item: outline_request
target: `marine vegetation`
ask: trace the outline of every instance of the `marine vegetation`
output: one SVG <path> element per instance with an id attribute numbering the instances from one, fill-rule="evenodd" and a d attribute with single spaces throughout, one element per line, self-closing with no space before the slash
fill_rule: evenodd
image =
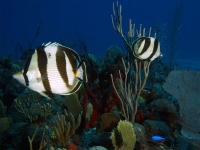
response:
<path id="1" fill-rule="evenodd" d="M 13 60 L 11 57 L 0 57 L 0 149 L 35 150 L 52 150 L 56 149 L 71 150 L 140 150 L 151 150 L 164 149 L 168 150 L 189 149 L 199 149 L 200 131 L 199 119 L 200 115 L 199 109 L 200 103 L 200 73 L 193 70 L 172 70 L 172 67 L 162 61 L 162 48 L 160 40 L 156 38 L 156 33 L 152 36 L 154 30 L 150 28 L 148 32 L 140 25 L 138 31 L 130 18 L 129 23 L 129 30 L 125 36 L 122 29 L 122 6 L 117 3 L 113 3 L 113 12 L 111 19 L 114 30 L 121 36 L 126 48 L 127 53 L 125 55 L 117 45 L 112 45 L 107 49 L 106 56 L 100 59 L 90 53 L 84 40 L 79 43 L 67 42 L 62 38 L 61 43 L 57 42 L 42 44 L 34 50 L 30 49 L 24 50 L 20 59 Z M 81 46 L 75 52 L 75 45 Z M 39 35 L 40 27 L 39 27 L 35 37 Z M 35 38 L 29 45 L 31 49 Z"/>

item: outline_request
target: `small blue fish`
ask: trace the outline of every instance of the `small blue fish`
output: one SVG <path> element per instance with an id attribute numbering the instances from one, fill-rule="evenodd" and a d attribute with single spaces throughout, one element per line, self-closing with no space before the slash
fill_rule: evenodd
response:
<path id="1" fill-rule="evenodd" d="M 154 141 L 165 141 L 166 139 L 158 135 L 155 135 L 150 138 Z"/>

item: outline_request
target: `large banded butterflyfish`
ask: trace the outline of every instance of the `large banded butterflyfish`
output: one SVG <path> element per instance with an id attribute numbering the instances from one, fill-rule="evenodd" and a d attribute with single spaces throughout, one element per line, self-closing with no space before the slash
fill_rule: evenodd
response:
<path id="1" fill-rule="evenodd" d="M 22 71 L 14 74 L 13 77 L 22 84 L 32 90 L 37 92 L 46 97 L 52 98 L 54 94 L 64 95 L 68 95 L 77 91 L 80 87 L 83 82 L 87 82 L 86 66 L 79 56 L 77 52 L 70 48 L 61 45 L 55 42 L 56 43 L 49 43 L 45 45 L 44 44 L 37 48 L 31 57 L 27 61 Z"/>
<path id="2" fill-rule="evenodd" d="M 153 61 L 154 59 L 159 57 L 163 55 L 161 54 L 160 49 L 160 42 L 156 39 L 152 37 L 141 37 L 139 38 L 135 41 L 133 43 L 131 48 L 134 56 L 141 60 L 146 60 Z"/>

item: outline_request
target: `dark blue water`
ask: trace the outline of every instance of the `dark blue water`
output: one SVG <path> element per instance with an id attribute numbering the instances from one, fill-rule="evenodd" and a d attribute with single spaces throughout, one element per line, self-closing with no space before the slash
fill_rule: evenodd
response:
<path id="1" fill-rule="evenodd" d="M 97 57 L 104 56 L 107 49 L 110 45 L 116 45 L 123 48 L 123 42 L 121 38 L 114 30 L 111 23 L 112 5 L 112 0 L 86 0 L 88 1 L 78 0 L 74 1 L 64 0 L 55 1 L 51 0 L 18 1 L 14 0 L 5 1 L 1 0 L 0 3 L 0 56 L 6 56 L 11 53 L 15 57 L 19 57 L 21 54 L 18 47 L 16 47 L 17 43 L 21 45 L 24 50 L 29 48 L 29 43 L 31 43 L 40 26 L 39 34 L 30 48 L 35 48 L 43 43 L 51 41 L 51 42 L 58 41 L 62 38 L 68 42 L 73 41 L 77 41 L 77 39 L 84 39 L 87 44 L 88 51 L 96 55 Z M 186 66 L 200 66 L 200 11 L 200 0 L 194 0 L 192 1 L 186 0 L 184 2 L 184 11 L 181 20 L 179 31 L 179 36 L 176 49 L 179 53 L 176 59 L 176 61 Z M 147 29 L 156 22 L 163 25 L 168 24 L 170 19 L 173 15 L 179 1 L 175 0 L 162 1 L 158 0 L 127 0 L 118 2 L 122 5 L 123 27 L 123 31 L 125 35 L 128 30 L 128 19 L 131 18 L 136 25 L 137 30 L 141 24 Z M 162 50 L 163 55 L 163 59 L 167 59 L 166 54 L 168 53 Z M 162 34 L 163 37 L 167 36 L 168 29 L 165 29 L 165 33 Z M 166 46 L 167 42 L 163 39 L 162 44 Z M 19 52 L 16 55 L 16 48 Z"/>

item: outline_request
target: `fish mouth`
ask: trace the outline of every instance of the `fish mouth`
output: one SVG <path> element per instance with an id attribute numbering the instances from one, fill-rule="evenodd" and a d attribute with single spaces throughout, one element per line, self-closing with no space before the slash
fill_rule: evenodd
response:
<path id="1" fill-rule="evenodd" d="M 12 75 L 12 77 L 18 81 L 20 83 L 24 85 L 25 85 L 25 81 L 21 72 L 18 72 Z"/>
<path id="2" fill-rule="evenodd" d="M 15 79 L 18 79 L 19 76 L 23 74 L 19 72 L 16 73 L 11 76 Z"/>

